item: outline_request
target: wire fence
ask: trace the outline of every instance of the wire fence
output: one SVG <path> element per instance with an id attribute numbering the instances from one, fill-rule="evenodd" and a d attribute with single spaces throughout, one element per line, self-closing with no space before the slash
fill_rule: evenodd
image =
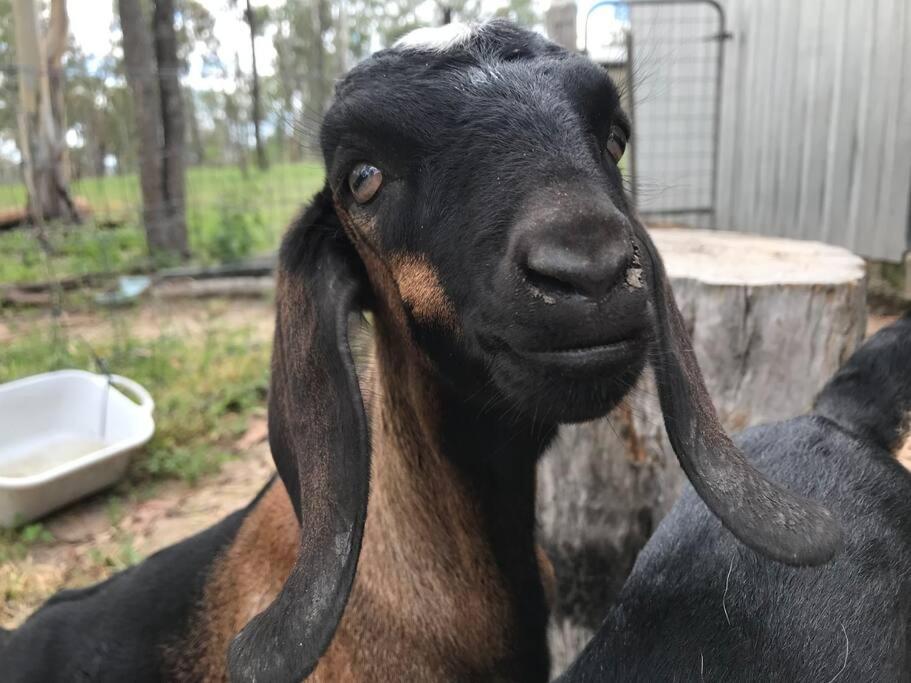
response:
<path id="1" fill-rule="evenodd" d="M 201 263 L 231 262 L 274 250 L 288 220 L 320 185 L 323 173 L 315 146 L 316 116 L 284 111 L 273 102 L 260 123 L 267 166 L 258 165 L 249 97 L 240 87 L 232 92 L 189 87 L 182 89 L 184 141 L 178 148 L 185 170 L 184 211 L 192 259 Z M 107 74 L 92 76 L 69 68 L 63 81 L 63 100 L 67 106 L 65 148 L 60 168 L 80 218 L 79 225 L 50 222 L 48 235 L 59 276 L 124 272 L 151 267 L 145 245 L 143 216 L 155 213 L 156 207 L 144 207 L 140 185 L 138 132 L 132 95 L 123 77 Z M 32 282 L 45 278 L 37 263 L 35 231 L 27 226 L 27 197 L 16 110 L 20 69 L 7 65 L 0 76 L 5 104 L 12 105 L 13 114 L 0 119 L 0 274 L 0 282 Z M 161 150 L 157 163 L 164 164 L 167 152 Z"/>
<path id="2" fill-rule="evenodd" d="M 717 4 L 703 0 L 603 0 L 593 5 L 584 19 L 585 45 L 590 56 L 605 65 L 624 94 L 624 105 L 632 121 L 634 133 L 626 169 L 639 212 L 654 224 L 666 222 L 712 228 L 716 223 L 718 151 L 721 107 L 721 81 L 724 59 L 724 43 L 728 38 L 723 11 Z"/>

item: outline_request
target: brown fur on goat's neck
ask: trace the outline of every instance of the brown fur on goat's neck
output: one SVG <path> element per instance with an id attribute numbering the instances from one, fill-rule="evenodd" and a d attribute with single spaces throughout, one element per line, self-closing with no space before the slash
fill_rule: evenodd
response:
<path id="1" fill-rule="evenodd" d="M 544 637 L 546 614 L 533 539 L 534 517 L 534 456 L 503 466 L 493 462 L 502 443 L 488 443 L 486 452 L 454 453 L 449 450 L 453 435 L 447 433 L 447 412 L 464 409 L 444 394 L 428 362 L 403 338 L 399 327 L 381 315 L 377 318 L 372 388 L 368 393 L 373 449 L 371 489 L 364 540 L 353 591 L 335 640 L 314 673 L 314 680 L 362 679 L 399 680 L 481 680 L 487 676 L 505 680 L 546 680 L 547 659 Z M 488 431 L 479 418 L 477 429 Z"/>
<path id="2" fill-rule="evenodd" d="M 548 666 L 545 638 L 546 609 L 533 538 L 535 452 L 512 453 L 510 437 L 478 418 L 476 434 L 450 435 L 445 424 L 465 407 L 444 395 L 430 365 L 386 316 L 377 316 L 373 354 L 362 382 L 372 429 L 371 493 L 362 550 L 351 596 L 334 639 L 308 681 L 470 680 L 547 680 Z M 235 633 L 274 598 L 294 564 L 297 522 L 285 490 L 278 480 L 246 519 L 233 545 L 216 561 L 194 629 L 196 643 L 192 653 L 185 653 L 177 670 L 195 680 L 225 680 L 226 649 Z"/>

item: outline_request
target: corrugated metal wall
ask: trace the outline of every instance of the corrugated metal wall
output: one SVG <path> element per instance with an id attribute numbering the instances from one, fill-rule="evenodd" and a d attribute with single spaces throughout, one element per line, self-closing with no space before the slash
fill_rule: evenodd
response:
<path id="1" fill-rule="evenodd" d="M 734 35 L 725 44 L 725 64 L 722 81 L 716 217 L 718 227 L 762 234 L 819 240 L 848 247 L 864 256 L 897 261 L 911 243 L 911 0 L 723 0 L 728 30 Z M 679 7 L 664 5 L 631 14 L 634 43 L 651 52 L 636 52 L 637 70 L 647 75 L 636 98 L 636 119 L 646 121 L 672 112 L 687 78 L 704 78 L 702 72 L 690 72 L 679 50 L 698 56 L 711 48 L 697 44 L 705 35 L 703 22 L 692 20 L 706 11 L 705 2 Z M 656 200 L 643 193 L 642 205 L 662 208 L 704 196 L 704 181 L 679 176 L 677 147 L 702 143 L 708 138 L 701 127 L 683 133 L 684 140 L 647 149 L 648 131 L 641 128 L 636 175 L 657 187 Z M 668 18 L 672 19 L 675 38 L 668 38 Z M 706 96 L 701 105 L 709 113 L 712 104 Z M 689 43 L 690 48 L 668 48 Z"/>

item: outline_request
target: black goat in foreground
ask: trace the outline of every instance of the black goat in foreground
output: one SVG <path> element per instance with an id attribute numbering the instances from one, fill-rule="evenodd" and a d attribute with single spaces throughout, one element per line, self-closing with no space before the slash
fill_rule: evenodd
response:
<path id="1" fill-rule="evenodd" d="M 746 430 L 736 442 L 762 472 L 800 493 L 824 502 L 840 521 L 844 532 L 844 550 L 827 566 L 816 568 L 792 568 L 770 561 L 737 544 L 690 490 L 681 498 L 642 551 L 618 599 L 601 628 L 561 681 L 797 681 L 894 682 L 911 680 L 911 372 L 911 313 L 867 341 L 821 391 L 810 414 L 790 420 Z"/>
<path id="2" fill-rule="evenodd" d="M 110 681 L 190 680 L 298 681 L 310 674 L 317 681 L 547 680 L 549 667 L 545 636 L 547 609 L 534 540 L 535 463 L 561 423 L 599 417 L 616 405 L 651 357 L 671 440 L 685 470 L 705 500 L 743 542 L 783 561 L 798 564 L 824 563 L 838 548 L 840 531 L 828 511 L 771 484 L 748 465 L 717 422 L 657 252 L 626 201 L 617 164 L 631 132 L 616 90 L 601 68 L 507 22 L 418 31 L 354 68 L 340 83 L 321 130 L 327 184 L 291 228 L 280 251 L 269 419 L 270 443 L 280 479 L 241 512 L 99 585 L 57 595 L 9 637 L 0 655 L 3 681 L 49 681 L 72 676 Z M 363 380 L 366 411 L 348 342 L 349 314 L 372 311 L 375 352 Z"/>

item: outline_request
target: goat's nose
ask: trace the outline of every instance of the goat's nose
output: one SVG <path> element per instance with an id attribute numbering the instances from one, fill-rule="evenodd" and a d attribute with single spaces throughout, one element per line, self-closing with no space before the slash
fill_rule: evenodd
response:
<path id="1" fill-rule="evenodd" d="M 590 219 L 582 225 L 553 224 L 535 227 L 523 236 L 524 249 L 520 248 L 517 254 L 520 269 L 529 284 L 548 295 L 563 295 L 574 294 L 593 299 L 600 299 L 610 291 L 624 276 L 631 263 L 633 254 L 627 224 L 619 225 L 619 221 Z"/>

